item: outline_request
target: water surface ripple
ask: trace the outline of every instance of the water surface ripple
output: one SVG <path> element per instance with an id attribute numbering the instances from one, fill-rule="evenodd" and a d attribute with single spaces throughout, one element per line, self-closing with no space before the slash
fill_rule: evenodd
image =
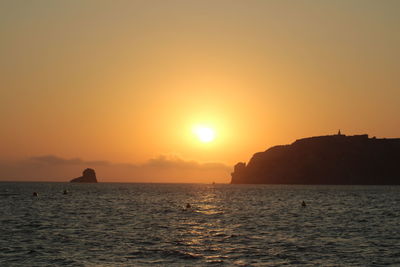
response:
<path id="1" fill-rule="evenodd" d="M 400 186 L 317 186 L 245 185 L 159 184 L 106 184 L 28 183 L 0 183 L 0 266 L 225 266 L 371 266 L 400 265 Z M 38 197 L 31 196 L 34 191 L 39 193 Z M 300 206 L 303 199 L 308 206 Z M 186 209 L 186 203 L 190 203 L 192 208 Z M 64 188 L 70 192 L 63 196 Z"/>

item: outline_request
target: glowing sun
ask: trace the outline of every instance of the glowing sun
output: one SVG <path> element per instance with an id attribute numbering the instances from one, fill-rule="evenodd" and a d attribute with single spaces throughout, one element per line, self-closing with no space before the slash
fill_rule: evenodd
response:
<path id="1" fill-rule="evenodd" d="M 206 126 L 194 126 L 193 128 L 193 132 L 201 142 L 205 143 L 212 142 L 215 138 L 215 133 L 214 129 L 211 128 Z"/>

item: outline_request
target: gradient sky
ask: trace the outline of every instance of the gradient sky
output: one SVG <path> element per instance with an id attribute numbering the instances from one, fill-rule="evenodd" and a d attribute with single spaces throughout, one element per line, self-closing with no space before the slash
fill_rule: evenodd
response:
<path id="1" fill-rule="evenodd" d="M 400 137 L 400 1 L 346 1 L 253 1 L 249 0 L 149 1 L 22 1 L 0 1 L 0 180 L 64 180 L 79 176 L 84 167 L 94 167 L 105 181 L 192 182 L 229 182 L 232 165 L 239 161 L 248 161 L 253 154 L 274 145 L 291 143 L 298 138 L 336 133 L 339 128 L 347 135 L 366 133 L 379 137 Z M 196 139 L 191 131 L 192 126 L 200 123 L 213 127 L 217 135 L 213 142 L 205 144 Z"/>

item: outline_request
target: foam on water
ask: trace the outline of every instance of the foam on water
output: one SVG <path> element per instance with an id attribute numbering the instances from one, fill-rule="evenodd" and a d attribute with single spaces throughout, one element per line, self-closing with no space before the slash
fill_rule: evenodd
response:
<path id="1" fill-rule="evenodd" d="M 391 264 L 400 264 L 400 187 L 372 186 L 289 186 L 267 185 L 211 185 L 189 184 L 80 184 L 46 183 L 0 183 L 0 266 L 148 266 L 179 265 L 274 266 L 280 265 L 329 266 L 371 266 Z M 303 200 L 308 204 L 305 208 L 300 205 Z M 39 193 L 38 197 L 31 196 L 34 191 Z M 63 195 L 64 189 L 68 190 L 69 194 Z M 190 203 L 191 208 L 186 208 L 186 203 Z"/>

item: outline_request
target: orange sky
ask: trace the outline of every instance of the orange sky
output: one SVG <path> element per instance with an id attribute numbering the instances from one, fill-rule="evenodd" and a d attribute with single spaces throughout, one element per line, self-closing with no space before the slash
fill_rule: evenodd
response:
<path id="1" fill-rule="evenodd" d="M 400 137 L 400 1 L 394 1 L 181 1 L 9 1 L 0 2 L 0 121 L 0 180 L 67 180 L 79 175 L 84 167 L 94 165 L 99 177 L 105 181 L 156 182 L 229 182 L 230 167 L 238 161 L 248 161 L 252 154 L 278 144 L 286 144 L 303 137 L 336 133 L 339 128 L 346 134 L 366 133 L 379 137 Z M 208 144 L 202 143 L 193 135 L 192 126 L 205 123 L 216 130 L 216 139 Z M 103 165 L 92 161 L 108 162 Z"/>

